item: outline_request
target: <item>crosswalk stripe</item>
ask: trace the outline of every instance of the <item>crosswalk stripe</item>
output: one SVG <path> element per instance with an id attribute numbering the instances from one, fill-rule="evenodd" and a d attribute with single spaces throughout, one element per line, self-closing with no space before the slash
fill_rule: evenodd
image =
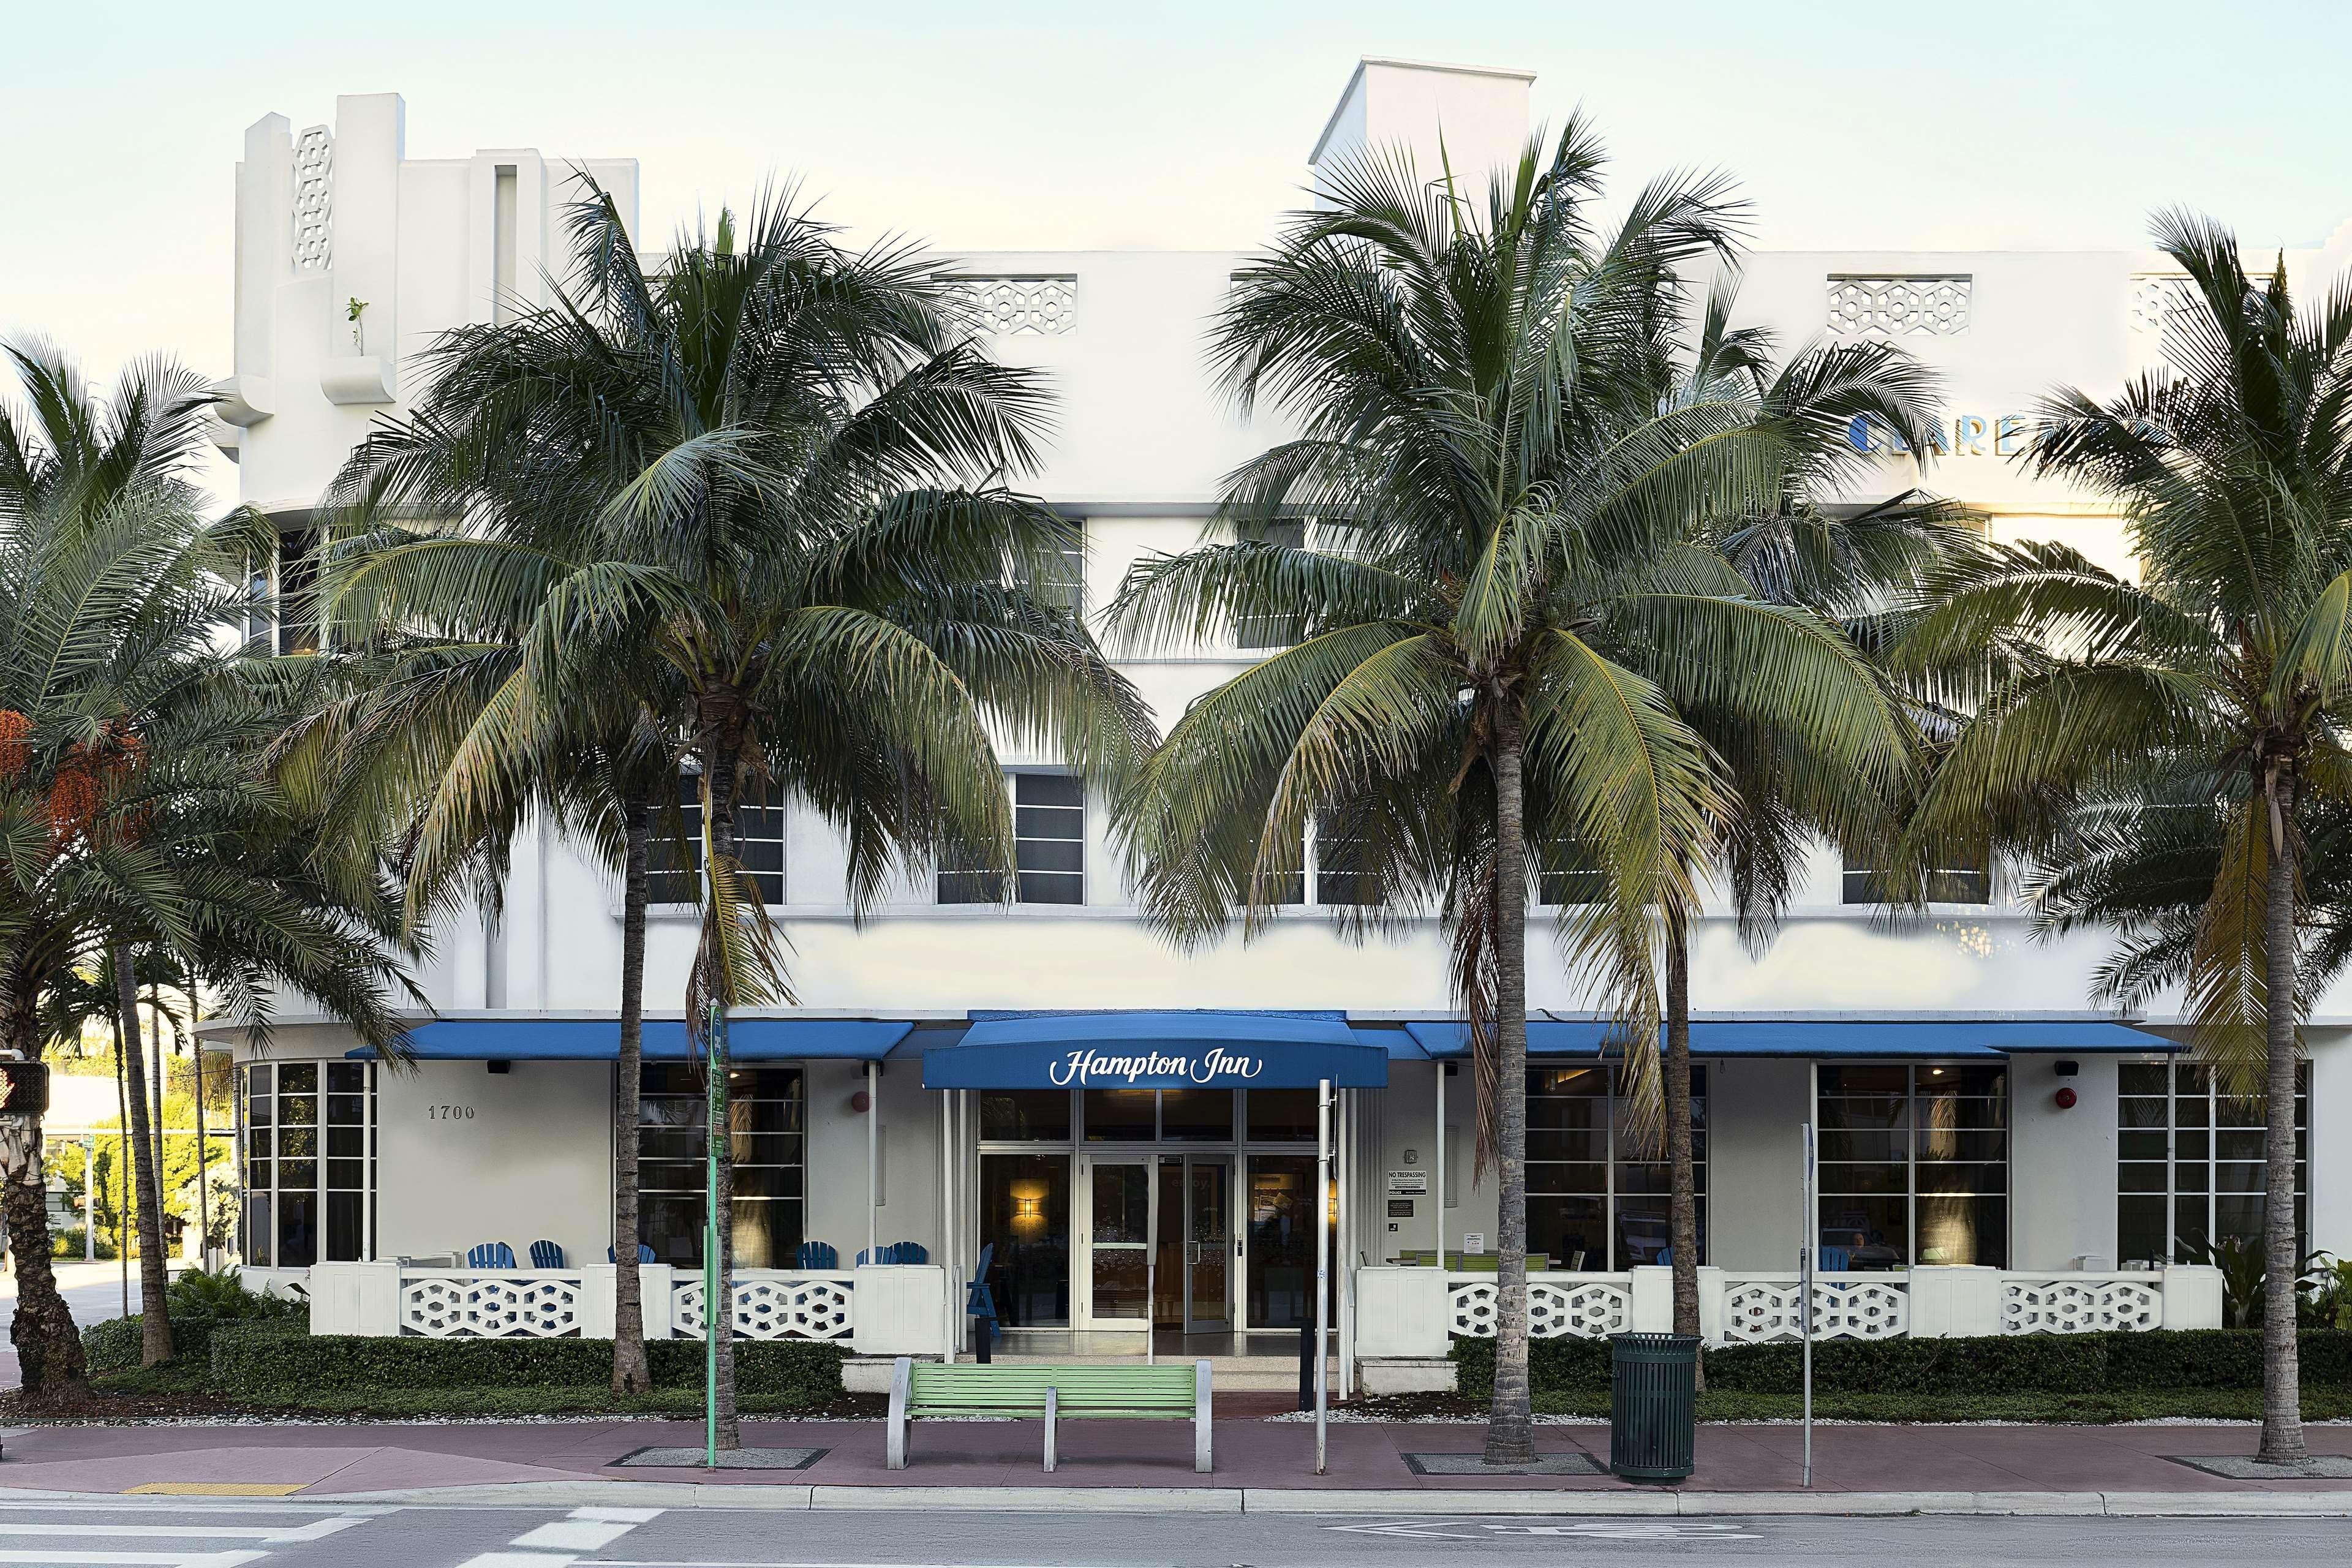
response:
<path id="1" fill-rule="evenodd" d="M 157 1568 L 234 1568 L 265 1560 L 270 1554 L 262 1551 L 236 1551 L 192 1554 L 169 1552 L 114 1552 L 82 1551 L 22 1551 L 0 1550 L 0 1563 L 58 1565 L 121 1565 L 124 1568 L 140 1568 L 145 1564 Z"/>

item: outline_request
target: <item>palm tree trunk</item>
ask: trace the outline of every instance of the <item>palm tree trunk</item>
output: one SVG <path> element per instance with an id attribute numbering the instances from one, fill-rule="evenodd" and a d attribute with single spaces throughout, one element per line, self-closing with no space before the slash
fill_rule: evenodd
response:
<path id="1" fill-rule="evenodd" d="M 1689 1018 L 1688 928 L 1686 917 L 1677 914 L 1667 920 L 1666 931 L 1664 1108 L 1670 1185 L 1669 1241 L 1672 1268 L 1673 1327 L 1675 1333 L 1696 1336 L 1701 1332 L 1697 1275 L 1698 1241 L 1693 1142 Z M 1698 1372 L 1699 1386 L 1704 1386 L 1703 1363 Z"/>
<path id="2" fill-rule="evenodd" d="M 2298 855 L 2292 832 L 2296 783 L 2290 769 L 2280 767 L 2262 780 L 2270 809 L 2273 852 L 2266 891 L 2267 1094 L 2264 1231 L 2266 1270 L 2263 1318 L 2263 1421 L 2258 1458 L 2263 1462 L 2293 1465 L 2307 1458 L 2300 1412 L 2298 1345 L 2296 1336 L 2297 1282 L 2301 1272 L 2294 1205 L 2296 1141 L 2294 1101 L 2297 1066 L 2295 886 Z"/>
<path id="3" fill-rule="evenodd" d="M 10 1331 L 27 1404 L 46 1408 L 76 1402 L 89 1394 L 86 1355 L 70 1311 L 57 1287 L 52 1262 L 40 1121 L 30 1118 L 0 1118 L 0 1210 L 15 1258 L 17 1296 Z M 20 974 L 13 974 L 0 1003 L 6 1010 L 0 1021 L 0 1046 L 18 1060 L 38 1060 L 42 1044 L 34 1005 L 33 985 Z M 95 1195 L 97 1178 L 94 1158 L 85 1171 L 85 1191 Z M 96 1225 L 96 1203 L 90 1203 L 88 1224 Z"/>
<path id="4" fill-rule="evenodd" d="M 638 1150 L 650 820 L 650 808 L 642 792 L 633 791 L 623 804 L 625 841 L 624 891 L 624 941 L 614 1131 L 614 1253 L 615 1263 L 615 1313 L 612 1389 L 616 1396 L 646 1393 L 652 1386 L 645 1342 L 641 1273 L 639 1264 L 639 1176 Z"/>
<path id="5" fill-rule="evenodd" d="M 719 1247 L 718 1300 L 706 1304 L 706 1330 L 717 1336 L 715 1405 L 718 1447 L 730 1451 L 741 1447 L 737 1408 L 732 1306 L 734 1252 L 732 1198 L 733 1124 L 739 1113 L 730 1095 L 728 1103 L 728 1127 L 711 1127 L 715 1151 L 713 1191 Z M 716 721 L 707 725 L 701 752 L 709 851 L 716 866 L 731 866 L 736 859 L 735 807 L 736 768 L 742 741 L 740 708 L 723 705 Z M 731 1077 L 725 1032 L 719 1031 L 714 1066 L 716 1071 Z M 724 977 L 714 977 L 713 994 L 723 996 Z"/>
<path id="6" fill-rule="evenodd" d="M 131 1145 L 140 1263 L 142 1365 L 149 1368 L 173 1359 L 173 1351 L 166 1293 L 167 1275 L 163 1237 L 160 1173 L 156 1165 L 147 1076 L 143 1063 L 136 984 L 132 976 L 131 948 L 118 942 L 112 952 L 124 1076 L 129 1094 L 129 1133 Z"/>
<path id="7" fill-rule="evenodd" d="M 1507 695 L 1497 716 L 1493 756 L 1496 791 L 1495 920 L 1496 981 L 1495 1025 L 1497 1042 L 1496 1159 L 1498 1180 L 1496 1361 L 1484 1459 L 1490 1465 L 1528 1463 L 1533 1459 L 1528 1301 L 1527 1271 L 1525 857 L 1521 716 Z"/>

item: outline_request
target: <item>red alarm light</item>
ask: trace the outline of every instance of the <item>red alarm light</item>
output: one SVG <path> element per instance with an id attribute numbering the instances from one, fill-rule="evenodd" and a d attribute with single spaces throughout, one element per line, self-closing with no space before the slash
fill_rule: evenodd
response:
<path id="1" fill-rule="evenodd" d="M 2063 1110 L 2072 1109 L 2077 1102 L 2076 1091 L 2070 1087 L 2062 1087 L 2056 1092 L 2054 1098 L 2056 1105 Z"/>

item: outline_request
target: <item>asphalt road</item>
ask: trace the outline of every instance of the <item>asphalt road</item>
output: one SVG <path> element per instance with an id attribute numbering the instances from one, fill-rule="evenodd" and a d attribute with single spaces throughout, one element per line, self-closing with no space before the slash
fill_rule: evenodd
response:
<path id="1" fill-rule="evenodd" d="M 1589 1568 L 1696 1560 L 1789 1563 L 2058 1564 L 2079 1568 L 2161 1561 L 2168 1568 L 2263 1561 L 2342 1562 L 2347 1526 L 2342 1521 L 1900 1519 L 1635 1520 L 1386 1520 L 1262 1515 L 984 1515 L 680 1510 L 392 1507 L 156 1498 L 68 1504 L 30 1500 L 0 1503 L 0 1563 L 147 1564 L 161 1568 L 1402 1568 L 1468 1563 Z"/>

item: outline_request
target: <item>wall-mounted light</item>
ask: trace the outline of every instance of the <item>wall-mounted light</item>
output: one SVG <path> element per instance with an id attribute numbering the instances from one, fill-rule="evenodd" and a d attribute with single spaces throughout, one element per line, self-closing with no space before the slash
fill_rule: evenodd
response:
<path id="1" fill-rule="evenodd" d="M 1016 1200 L 1015 1216 L 1024 1219 L 1043 1218 L 1041 1199 L 1034 1197 L 1021 1197 Z"/>

